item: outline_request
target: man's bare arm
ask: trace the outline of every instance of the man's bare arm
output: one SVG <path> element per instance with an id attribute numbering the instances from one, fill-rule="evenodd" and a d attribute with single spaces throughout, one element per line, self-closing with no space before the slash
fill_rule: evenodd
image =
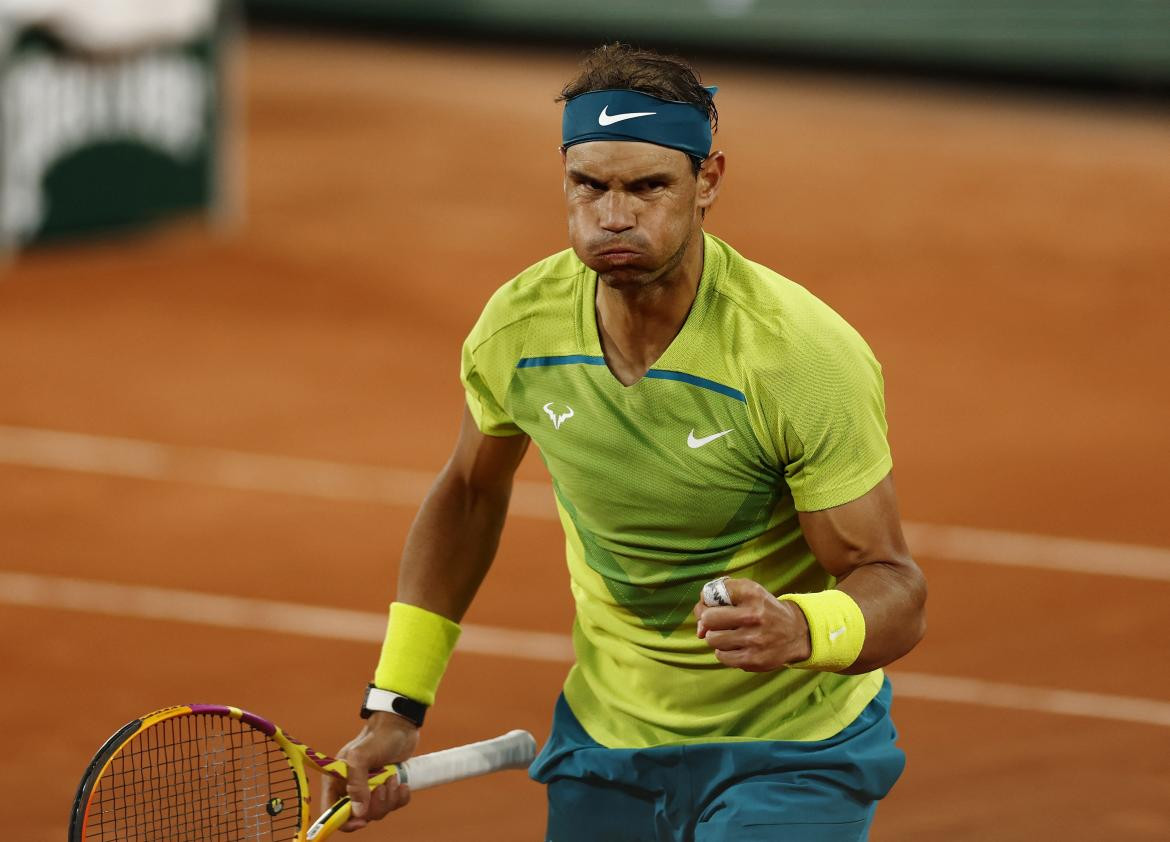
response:
<path id="1" fill-rule="evenodd" d="M 494 437 L 481 434 L 466 407 L 454 452 L 428 492 L 411 527 L 401 559 L 397 600 L 427 609 L 457 622 L 462 618 L 494 559 L 508 506 L 515 472 L 529 444 L 528 436 Z M 395 778 L 370 793 L 366 781 L 368 770 L 403 761 L 413 753 L 418 743 L 418 726 L 392 713 L 376 712 L 366 722 L 360 733 L 337 753 L 350 766 L 347 781 L 325 778 L 322 803 L 329 805 L 346 793 L 352 798 L 353 815 L 340 829 L 354 831 L 409 803 L 410 791 Z"/>
<path id="2" fill-rule="evenodd" d="M 927 592 L 925 578 L 911 556 L 903 536 L 892 474 L 887 476 L 873 489 L 856 501 L 821 511 L 799 513 L 799 520 L 806 540 L 820 564 L 838 579 L 838 589 L 850 595 L 858 604 L 867 623 L 864 647 L 854 664 L 841 672 L 851 674 L 863 673 L 887 665 L 909 652 L 923 637 L 926 625 L 925 608 Z"/>
<path id="3" fill-rule="evenodd" d="M 466 407 L 455 450 L 424 500 L 408 534 L 400 565 L 396 600 L 419 606 L 459 623 L 494 559 L 507 511 L 515 473 L 530 443 L 528 436 L 492 437 L 480 432 Z"/>

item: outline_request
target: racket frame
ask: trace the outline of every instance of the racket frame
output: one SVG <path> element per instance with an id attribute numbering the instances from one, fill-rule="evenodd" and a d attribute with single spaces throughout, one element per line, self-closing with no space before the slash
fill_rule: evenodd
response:
<path id="1" fill-rule="evenodd" d="M 240 721 L 277 743 L 294 773 L 300 804 L 300 821 L 295 835 L 288 842 L 324 839 L 350 818 L 349 798 L 345 795 L 334 804 L 310 827 L 311 797 L 305 769 L 312 768 L 318 772 L 342 780 L 346 780 L 348 768 L 344 761 L 318 752 L 285 733 L 271 721 L 236 707 L 204 704 L 195 704 L 163 708 L 126 724 L 105 742 L 87 768 L 78 789 L 71 814 L 68 842 L 84 842 L 89 815 L 89 803 L 96 785 L 119 750 L 148 729 L 166 720 L 184 716 L 207 715 L 226 717 Z M 370 789 L 382 784 L 397 773 L 397 766 L 389 765 L 369 777 Z"/>

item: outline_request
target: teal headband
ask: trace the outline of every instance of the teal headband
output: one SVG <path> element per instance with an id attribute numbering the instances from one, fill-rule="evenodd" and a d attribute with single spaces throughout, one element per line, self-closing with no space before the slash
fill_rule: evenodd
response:
<path id="1" fill-rule="evenodd" d="M 632 90 L 603 90 L 581 94 L 570 99 L 565 104 L 562 128 L 562 142 L 565 147 L 592 141 L 641 141 L 676 149 L 702 160 L 709 155 L 712 143 L 710 119 L 706 109 L 692 104 L 667 100 Z M 710 87 L 713 96 L 718 88 Z"/>

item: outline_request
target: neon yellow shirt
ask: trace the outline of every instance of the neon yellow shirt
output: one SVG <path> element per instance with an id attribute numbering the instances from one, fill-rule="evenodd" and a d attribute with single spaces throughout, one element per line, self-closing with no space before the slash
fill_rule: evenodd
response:
<path id="1" fill-rule="evenodd" d="M 824 509 L 854 500 L 873 488 L 891 469 L 880 366 L 862 339 L 842 318 L 800 286 L 743 257 L 717 238 L 705 234 L 704 267 L 695 302 L 679 334 L 643 379 L 626 388 L 609 372 L 602 355 L 595 319 L 596 275 L 568 249 L 531 267 L 494 293 L 463 347 L 461 374 L 471 413 L 482 432 L 498 437 L 526 433 L 536 443 L 553 479 L 576 607 L 573 637 L 576 659 L 564 685 L 565 698 L 587 732 L 603 746 L 629 748 L 703 741 L 747 739 L 816 740 L 831 737 L 850 723 L 881 689 L 882 671 L 856 676 L 792 669 L 754 674 L 721 665 L 697 632 L 692 610 L 704 582 L 724 574 L 758 581 L 773 593 L 821 591 L 835 581 L 817 562 L 802 537 L 796 512 Z"/>

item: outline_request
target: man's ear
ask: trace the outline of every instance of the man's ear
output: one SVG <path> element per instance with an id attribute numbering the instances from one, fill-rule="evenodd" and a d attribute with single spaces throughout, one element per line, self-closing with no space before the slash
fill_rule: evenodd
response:
<path id="1" fill-rule="evenodd" d="M 724 154 L 717 149 L 709 155 L 703 162 L 697 175 L 697 194 L 696 199 L 698 207 L 705 212 L 712 206 L 719 193 L 726 168 L 726 160 Z"/>

